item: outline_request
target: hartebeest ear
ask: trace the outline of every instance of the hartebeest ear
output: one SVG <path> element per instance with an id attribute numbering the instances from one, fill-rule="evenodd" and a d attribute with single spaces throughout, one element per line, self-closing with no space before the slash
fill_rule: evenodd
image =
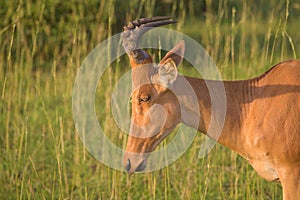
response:
<path id="1" fill-rule="evenodd" d="M 173 83 L 176 79 L 178 74 L 177 67 L 182 61 L 183 59 L 185 48 L 185 44 L 183 40 L 182 40 L 172 49 L 170 50 L 160 62 L 158 67 L 159 67 L 158 71 L 159 77 L 160 82 L 164 85 L 168 85 Z"/>

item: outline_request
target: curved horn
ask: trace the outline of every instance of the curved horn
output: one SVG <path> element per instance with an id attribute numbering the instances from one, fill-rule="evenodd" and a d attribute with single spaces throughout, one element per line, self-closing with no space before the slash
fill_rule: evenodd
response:
<path id="1" fill-rule="evenodd" d="M 147 55 L 144 51 L 139 49 L 138 46 L 138 41 L 142 34 L 151 29 L 155 27 L 161 26 L 169 24 L 177 23 L 177 21 L 175 20 L 169 20 L 173 18 L 174 17 L 168 16 L 158 16 L 160 17 L 144 18 L 139 19 L 132 21 L 130 21 L 127 26 L 124 26 L 124 30 L 121 35 L 122 40 L 123 42 L 123 46 L 128 56 L 132 57 L 136 63 L 141 63 L 147 56 Z"/>

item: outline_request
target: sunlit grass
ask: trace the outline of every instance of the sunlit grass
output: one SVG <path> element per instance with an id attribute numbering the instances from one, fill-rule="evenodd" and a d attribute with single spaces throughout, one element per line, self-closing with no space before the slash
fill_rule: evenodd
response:
<path id="1" fill-rule="evenodd" d="M 300 34 L 299 36 L 300 3 L 296 1 L 275 0 L 252 3 L 245 1 L 220 0 L 218 4 L 213 1 L 206 1 L 206 11 L 200 12 L 197 8 L 202 5 L 196 1 L 140 1 L 115 1 L 67 2 L 52 1 L 2 1 L 0 32 L 0 131 L 0 199 L 250 199 L 281 199 L 281 188 L 279 184 L 266 182 L 256 174 L 247 161 L 224 147 L 217 145 L 205 159 L 199 159 L 198 154 L 202 137 L 199 133 L 190 149 L 178 160 L 164 169 L 150 173 L 130 175 L 106 167 L 88 153 L 77 134 L 72 115 L 72 89 L 76 74 L 83 60 L 96 45 L 110 36 L 119 32 L 126 21 L 139 17 L 157 15 L 174 15 L 181 23 L 173 27 L 198 41 L 211 56 L 220 70 L 224 79 L 245 79 L 258 75 L 278 62 L 284 60 L 299 58 Z M 129 69 L 128 60 L 124 57 L 108 69 L 100 81 L 97 90 L 96 110 L 99 121 L 109 138 L 123 147 L 127 136 L 121 132 L 115 124 L 111 114 L 110 103 L 110 95 L 117 80 Z M 199 76 L 187 64 L 179 67 L 181 73 L 192 76 Z"/>

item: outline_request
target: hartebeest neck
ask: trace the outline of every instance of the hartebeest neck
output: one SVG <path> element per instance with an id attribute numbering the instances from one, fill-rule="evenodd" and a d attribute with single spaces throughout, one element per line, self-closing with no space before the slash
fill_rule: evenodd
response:
<path id="1" fill-rule="evenodd" d="M 241 145 L 242 139 L 241 131 L 249 106 L 255 97 L 257 85 L 259 84 L 259 80 L 255 79 L 240 81 L 213 81 L 189 77 L 185 77 L 192 87 L 197 97 L 198 105 L 199 110 L 195 110 L 195 105 L 189 105 L 189 102 L 184 100 L 181 103 L 184 107 L 186 113 L 182 115 L 182 122 L 185 124 L 190 126 L 207 135 L 220 143 L 241 154 L 244 152 Z M 225 93 L 223 93 L 217 88 L 212 88 L 222 86 Z M 212 102 L 219 105 L 212 105 L 211 97 L 217 98 Z M 197 126 L 194 122 L 195 118 L 199 119 Z M 188 91 L 183 88 L 183 93 Z M 225 111 L 222 106 L 226 106 Z M 224 115 L 220 112 L 225 112 Z M 219 92 L 221 94 L 215 94 Z"/>

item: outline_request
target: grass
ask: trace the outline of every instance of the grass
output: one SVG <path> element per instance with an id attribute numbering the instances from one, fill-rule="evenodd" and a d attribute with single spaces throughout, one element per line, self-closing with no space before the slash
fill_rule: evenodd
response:
<path id="1" fill-rule="evenodd" d="M 281 188 L 279 184 L 267 182 L 258 176 L 246 161 L 231 151 L 219 145 L 204 159 L 198 159 L 198 154 L 201 135 L 197 136 L 193 144 L 181 158 L 166 168 L 151 173 L 130 175 L 109 168 L 99 162 L 87 152 L 77 134 L 72 115 L 72 89 L 76 74 L 83 60 L 96 45 L 110 36 L 119 32 L 126 21 L 143 16 L 162 15 L 174 15 L 181 21 L 175 28 L 200 42 L 215 61 L 225 79 L 244 79 L 258 75 L 278 62 L 284 60 L 299 58 L 300 37 L 298 33 L 300 2 L 296 0 L 242 1 L 225 0 L 213 1 L 206 0 L 206 5 L 193 1 L 122 1 L 118 0 L 81 2 L 61 2 L 56 0 L 40 1 L 13 1 L 1 1 L 0 48 L 0 180 L 0 199 L 281 199 Z M 106 71 L 98 86 L 97 95 L 97 113 L 99 121 L 111 140 L 123 147 L 127 137 L 115 126 L 110 109 L 110 96 L 113 87 L 119 77 L 129 69 L 127 58 L 123 57 Z M 187 64 L 179 69 L 181 73 L 198 76 Z"/>

